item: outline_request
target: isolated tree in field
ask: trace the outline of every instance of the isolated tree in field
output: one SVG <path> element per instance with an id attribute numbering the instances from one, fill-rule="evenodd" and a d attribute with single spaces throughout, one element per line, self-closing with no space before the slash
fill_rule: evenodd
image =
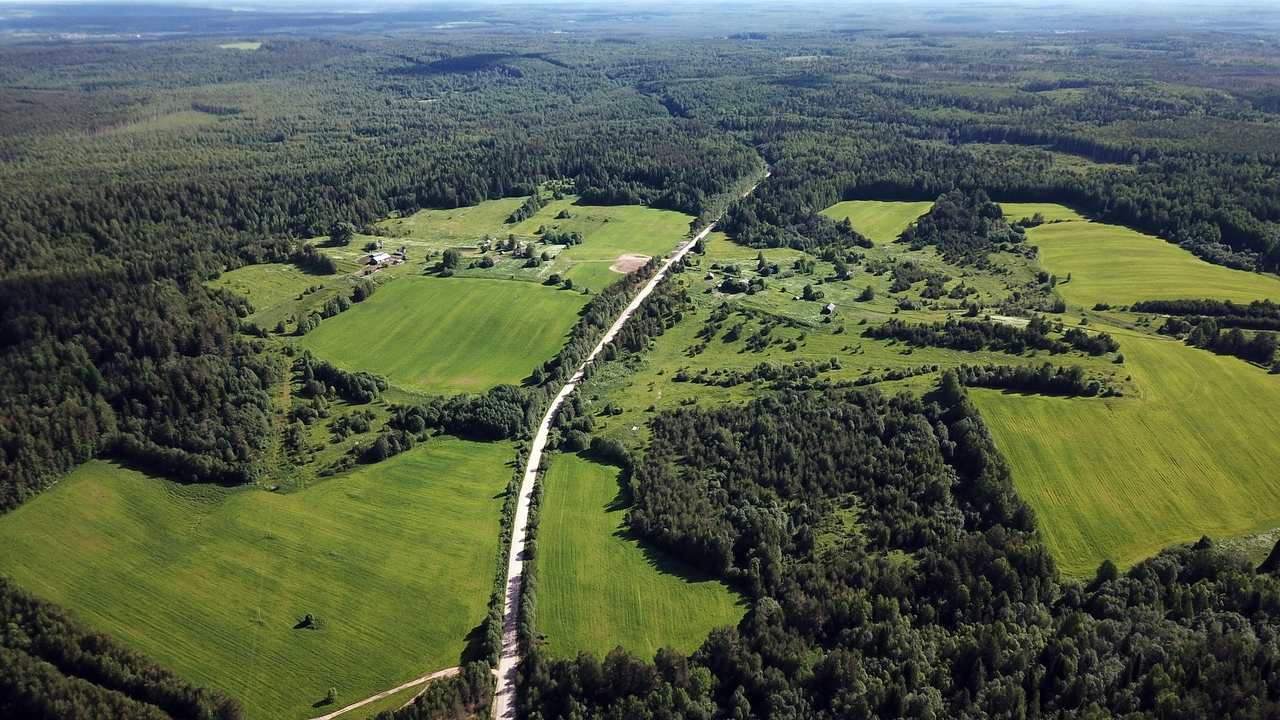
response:
<path id="1" fill-rule="evenodd" d="M 324 701 L 326 705 L 336 703 L 337 697 L 337 691 L 335 687 L 330 687 L 327 692 Z"/>
<path id="2" fill-rule="evenodd" d="M 862 292 L 857 300 L 864 302 L 868 302 L 874 299 L 875 294 L 874 288 L 868 284 Z"/>
<path id="3" fill-rule="evenodd" d="M 354 226 L 350 223 L 342 221 L 336 221 L 329 227 L 329 236 L 332 243 L 345 246 L 350 244 L 354 238 L 355 230 Z"/>

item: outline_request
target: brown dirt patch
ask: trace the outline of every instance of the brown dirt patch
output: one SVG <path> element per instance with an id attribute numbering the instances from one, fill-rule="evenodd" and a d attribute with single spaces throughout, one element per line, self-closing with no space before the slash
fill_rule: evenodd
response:
<path id="1" fill-rule="evenodd" d="M 624 274 L 632 272 L 644 266 L 651 258 L 645 255 L 628 253 L 620 255 L 610 267 L 610 270 Z"/>

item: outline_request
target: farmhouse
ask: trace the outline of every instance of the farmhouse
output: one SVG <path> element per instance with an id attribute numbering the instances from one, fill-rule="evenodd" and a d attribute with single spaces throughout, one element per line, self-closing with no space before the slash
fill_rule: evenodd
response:
<path id="1" fill-rule="evenodd" d="M 370 264 L 380 264 L 386 261 L 390 258 L 390 254 L 383 252 L 378 253 L 374 254 L 370 257 Z"/>

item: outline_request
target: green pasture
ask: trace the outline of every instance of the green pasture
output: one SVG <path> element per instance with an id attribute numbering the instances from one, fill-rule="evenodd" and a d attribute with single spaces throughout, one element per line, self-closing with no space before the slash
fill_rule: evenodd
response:
<path id="1" fill-rule="evenodd" d="M 848 217 L 854 229 L 875 243 L 880 244 L 893 242 L 909 225 L 922 215 L 928 212 L 933 205 L 932 201 L 910 202 L 860 200 L 840 202 L 820 212 L 838 223 Z"/>
<path id="2" fill-rule="evenodd" d="M 522 196 L 482 202 L 477 205 L 446 210 L 422 210 L 406 217 L 393 217 L 378 224 L 396 236 L 395 241 L 406 239 L 437 242 L 443 246 L 473 246 L 478 242 L 503 231 L 503 222 L 525 201 Z"/>
<path id="3" fill-rule="evenodd" d="M 531 283 L 483 279 L 404 276 L 384 286 L 369 299 L 328 320 L 302 338 L 302 344 L 321 356 L 351 370 L 363 370 L 387 376 L 392 383 L 409 390 L 435 393 L 482 392 L 500 383 L 519 383 L 538 366 L 558 353 L 587 298 L 581 294 Z"/>
<path id="4" fill-rule="evenodd" d="M 395 711 L 409 703 L 420 693 L 424 690 L 424 685 L 417 685 L 337 716 L 343 720 L 367 720 L 375 717 L 380 713 L 386 711 Z M 339 705 L 346 705 L 361 699 L 355 697 L 345 700 L 339 699 Z"/>
<path id="5" fill-rule="evenodd" d="M 559 200 L 551 200 L 533 216 L 519 223 L 506 225 L 505 221 L 526 198 L 509 198 L 484 202 L 474 207 L 451 210 L 424 210 L 405 218 L 391 218 L 379 224 L 396 237 L 384 241 L 388 246 L 404 244 L 418 257 L 456 247 L 474 253 L 473 257 L 463 256 L 464 267 L 480 255 L 474 246 L 487 239 L 504 240 L 513 234 L 519 242 L 532 243 L 537 253 L 547 249 L 555 259 L 535 268 L 524 268 L 524 258 L 500 257 L 494 267 L 486 269 L 465 269 L 459 272 L 466 277 L 500 278 L 542 282 L 555 273 L 573 279 L 575 285 L 597 291 L 618 280 L 622 274 L 609 269 L 621 256 L 628 254 L 663 257 L 673 250 L 687 236 L 692 218 L 681 213 L 638 206 L 601 206 L 579 205 L 572 195 Z M 542 230 L 580 233 L 585 238 L 583 244 L 570 247 L 541 245 Z M 556 217 L 567 211 L 570 218 Z"/>
<path id="6" fill-rule="evenodd" d="M 261 42 L 249 42 L 233 42 L 221 44 L 217 47 L 221 49 L 227 49 L 249 51 L 258 50 L 262 44 Z"/>
<path id="7" fill-rule="evenodd" d="M 1011 466 L 1019 493 L 1035 507 L 1044 537 L 1064 573 L 1089 574 L 1107 557 L 1124 568 L 1172 544 L 1193 541 L 1203 535 L 1218 538 L 1246 535 L 1280 525 L 1280 477 L 1275 472 L 1280 440 L 1273 431 L 1275 408 L 1280 406 L 1280 378 L 1250 364 L 1178 343 L 1134 333 L 1120 338 L 1127 368 L 1140 390 L 1140 397 L 1091 399 L 1027 396 L 988 390 L 970 390 Z"/>
<path id="8" fill-rule="evenodd" d="M 899 343 L 862 337 L 867 328 L 895 317 L 907 322 L 938 322 L 959 313 L 957 300 L 942 299 L 940 310 L 898 311 L 896 298 L 888 293 L 891 277 L 867 274 L 860 265 L 853 280 L 832 281 L 832 264 L 816 261 L 813 273 L 768 277 L 766 289 L 753 295 L 722 295 L 714 290 L 724 274 L 712 266 L 736 265 L 747 276 L 753 275 L 758 253 L 785 269 L 804 254 L 788 249 L 759 250 L 741 247 L 714 232 L 706 244 L 706 255 L 691 257 L 696 265 L 671 280 L 684 284 L 695 306 L 681 321 L 657 339 L 638 368 L 627 373 L 605 367 L 588 381 L 583 393 L 599 396 L 598 404 L 613 402 L 622 414 L 597 420 L 600 431 L 637 446 L 644 440 L 647 420 L 654 411 L 694 403 L 740 403 L 769 392 L 767 384 L 746 383 L 727 388 L 710 383 L 677 381 L 679 373 L 714 380 L 728 371 L 748 372 L 763 362 L 788 364 L 796 362 L 816 363 L 836 358 L 841 366 L 822 375 L 834 381 L 856 381 L 862 378 L 884 378 L 892 373 L 932 364 L 943 368 L 966 363 L 1079 365 L 1116 388 L 1129 389 L 1125 369 L 1105 357 L 1090 357 L 1077 353 L 1053 356 L 1044 353 L 1017 355 L 986 351 L 972 353 L 936 348 L 912 348 Z M 962 281 L 980 289 L 984 299 L 996 298 L 1009 289 L 1004 283 L 1021 283 L 1031 276 L 1026 266 L 1007 276 L 973 273 L 943 264 L 932 251 L 913 252 L 900 245 L 883 245 L 866 251 L 869 256 L 908 258 L 924 266 L 955 275 L 948 286 Z M 936 371 L 897 380 L 878 382 L 874 385 L 888 394 L 905 390 L 926 391 L 938 382 Z M 733 312 L 713 338 L 698 337 L 717 308 L 726 302 Z M 769 325 L 769 344 L 763 349 L 749 349 L 746 339 Z M 826 293 L 820 301 L 795 300 L 806 283 Z M 875 288 L 875 298 L 869 302 L 857 299 L 867 284 Z M 742 323 L 741 339 L 731 342 L 726 337 L 731 327 Z M 837 305 L 829 323 L 821 310 L 826 301 Z M 918 288 L 900 295 L 918 299 Z M 717 278 L 704 279 L 709 269 Z"/>
<path id="9" fill-rule="evenodd" d="M 651 547 L 637 542 L 623 529 L 625 510 L 619 499 L 618 469 L 571 455 L 557 455 L 547 470 L 539 530 L 539 630 L 547 636 L 548 649 L 557 656 L 572 657 L 584 649 L 601 658 L 618 645 L 643 658 L 652 658 L 659 647 L 670 646 L 689 654 L 698 647 L 713 627 L 737 624 L 744 612 L 743 601 L 724 584 Z"/>
<path id="10" fill-rule="evenodd" d="M 257 312 L 288 301 L 292 301 L 311 287 L 333 282 L 339 276 L 323 276 L 307 273 L 290 264 L 265 264 L 249 265 L 226 272 L 207 284 L 212 287 L 227 290 L 248 299 Z"/>
<path id="11" fill-rule="evenodd" d="M 292 494 L 181 485 L 98 460 L 80 467 L 53 487 L 0 520 L 0 571 L 15 577 L 22 586 L 73 609 L 89 623 L 162 662 L 196 683 L 220 687 L 242 701 L 250 718 L 307 718 L 321 713 L 313 706 L 334 686 L 344 704 L 459 662 L 467 635 L 482 622 L 492 587 L 502 492 L 510 476 L 511 446 L 435 438 L 409 452 Z M 309 612 L 318 619 L 319 629 L 294 628 Z"/>
<path id="12" fill-rule="evenodd" d="M 1087 219 L 1076 211 L 1064 205 L 1053 203 L 998 203 L 1001 207 L 1005 219 L 1011 223 L 1016 222 L 1024 218 L 1032 218 L 1036 213 L 1040 213 L 1046 223 L 1077 221 L 1083 221 Z"/>
<path id="13" fill-rule="evenodd" d="M 1124 305 L 1147 299 L 1193 299 L 1208 298 L 1244 302 L 1267 298 L 1280 299 L 1280 281 L 1273 277 L 1231 269 L 1203 261 L 1178 246 L 1124 227 L 1079 221 L 1043 225 L 1027 231 L 1028 240 L 1040 248 L 1040 258 L 1043 269 L 1058 276 L 1057 292 L 1070 303 L 1091 308 L 1097 303 Z M 1069 273 L 1072 280 L 1063 283 Z"/>

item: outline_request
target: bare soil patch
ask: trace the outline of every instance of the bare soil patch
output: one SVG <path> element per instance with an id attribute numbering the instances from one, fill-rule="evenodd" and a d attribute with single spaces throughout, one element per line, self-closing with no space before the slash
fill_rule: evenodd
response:
<path id="1" fill-rule="evenodd" d="M 644 266 L 651 258 L 645 255 L 628 253 L 620 255 L 610 267 L 612 271 L 625 274 L 632 272 Z"/>

